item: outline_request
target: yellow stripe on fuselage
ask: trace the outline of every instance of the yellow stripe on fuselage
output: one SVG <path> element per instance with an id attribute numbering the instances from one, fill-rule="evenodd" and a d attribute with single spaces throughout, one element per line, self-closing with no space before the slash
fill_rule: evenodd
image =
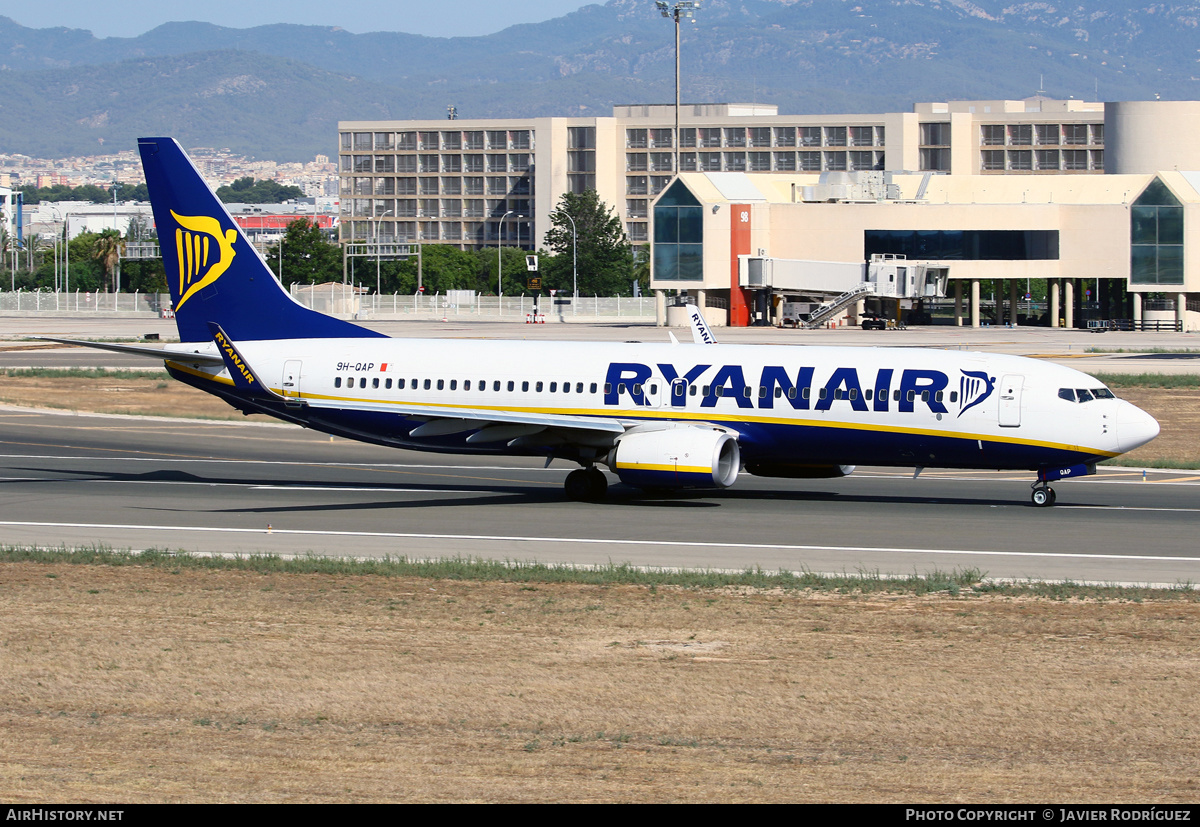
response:
<path id="1" fill-rule="evenodd" d="M 752 416 L 711 412 L 689 412 L 691 416 L 664 410 L 626 409 L 557 409 L 553 408 L 477 405 L 391 400 L 362 399 L 304 393 L 301 398 L 350 403 L 366 403 L 399 406 L 575 416 L 584 417 L 593 416 L 611 419 L 645 419 L 703 423 L 720 422 L 732 424 L 745 423 L 824 428 L 957 439 L 1048 448 L 1079 453 L 1086 453 L 1113 457 L 1120 453 L 1083 446 L 1021 438 L 1007 435 L 936 430 L 889 425 L 776 417 Z"/>

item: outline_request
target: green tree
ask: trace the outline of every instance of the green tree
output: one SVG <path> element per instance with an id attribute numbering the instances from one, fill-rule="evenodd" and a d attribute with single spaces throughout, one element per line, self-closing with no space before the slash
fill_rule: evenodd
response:
<path id="1" fill-rule="evenodd" d="M 300 218 L 289 223 L 282 242 L 282 254 L 279 243 L 269 248 L 266 257 L 269 268 L 285 286 L 295 283 L 315 284 L 342 280 L 342 258 L 340 248 L 328 240 L 325 233 L 308 218 Z M 280 268 L 280 256 L 282 255 L 282 275 Z M 356 276 L 362 282 L 361 273 Z"/>
<path id="2" fill-rule="evenodd" d="M 600 199 L 593 189 L 579 193 L 565 193 L 551 217 L 551 226 L 545 237 L 546 246 L 557 254 L 543 270 L 547 286 L 570 292 L 573 286 L 573 252 L 578 274 L 578 288 L 581 295 L 631 295 L 634 265 L 632 251 L 619 217 Z"/>
<path id="3" fill-rule="evenodd" d="M 69 287 L 71 291 L 96 291 L 102 289 L 103 279 L 103 269 L 94 256 L 98 233 L 83 232 L 68 242 L 67 249 L 68 255 L 66 268 L 69 275 Z"/>
<path id="4" fill-rule="evenodd" d="M 107 229 L 96 235 L 90 255 L 101 265 L 104 277 L 103 285 L 105 290 L 111 290 L 115 288 L 115 280 L 114 275 L 119 264 L 124 245 L 119 232 L 114 229 Z"/>
<path id="5" fill-rule="evenodd" d="M 303 197 L 303 190 L 294 186 L 285 186 L 269 179 L 255 181 L 251 176 L 236 179 L 232 184 L 218 188 L 216 192 L 217 197 L 225 203 L 245 203 L 249 204 L 278 203 L 287 200 Z"/>

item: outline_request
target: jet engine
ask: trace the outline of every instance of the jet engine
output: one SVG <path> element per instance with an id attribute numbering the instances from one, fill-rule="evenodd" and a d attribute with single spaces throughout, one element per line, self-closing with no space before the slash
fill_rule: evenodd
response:
<path id="1" fill-rule="evenodd" d="M 644 488 L 671 489 L 694 488 L 727 488 L 735 482 L 740 468 L 740 450 L 736 439 L 732 434 L 715 429 L 691 426 L 680 428 L 626 433 L 608 456 L 607 465 L 624 483 Z"/>

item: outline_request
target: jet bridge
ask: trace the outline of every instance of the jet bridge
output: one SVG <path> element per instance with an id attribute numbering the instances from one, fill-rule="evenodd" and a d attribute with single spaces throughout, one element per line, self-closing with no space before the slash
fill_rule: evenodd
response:
<path id="1" fill-rule="evenodd" d="M 768 297 L 779 297 L 783 302 L 808 304 L 810 314 L 805 321 L 812 325 L 830 320 L 848 306 L 866 298 L 895 299 L 910 307 L 915 300 L 941 298 L 946 295 L 949 271 L 948 262 L 908 260 L 903 255 L 874 255 L 867 262 L 842 262 L 781 259 L 745 256 L 739 257 L 739 282 L 743 288 L 758 291 L 763 305 Z"/>

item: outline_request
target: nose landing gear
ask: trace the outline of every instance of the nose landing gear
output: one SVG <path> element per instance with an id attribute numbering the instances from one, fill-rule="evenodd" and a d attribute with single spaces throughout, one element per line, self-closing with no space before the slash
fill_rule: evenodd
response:
<path id="1" fill-rule="evenodd" d="M 1091 475 L 1096 474 L 1096 466 L 1094 462 L 1074 465 L 1043 467 L 1038 469 L 1038 480 L 1031 485 L 1032 491 L 1031 500 L 1034 505 L 1040 507 L 1046 507 L 1053 506 L 1056 501 L 1056 494 L 1048 483 L 1066 478 Z"/>
<path id="2" fill-rule="evenodd" d="M 1053 506 L 1056 501 L 1056 494 L 1053 488 L 1044 482 L 1039 481 L 1033 484 L 1031 498 L 1033 505 L 1040 507 L 1046 507 Z"/>

